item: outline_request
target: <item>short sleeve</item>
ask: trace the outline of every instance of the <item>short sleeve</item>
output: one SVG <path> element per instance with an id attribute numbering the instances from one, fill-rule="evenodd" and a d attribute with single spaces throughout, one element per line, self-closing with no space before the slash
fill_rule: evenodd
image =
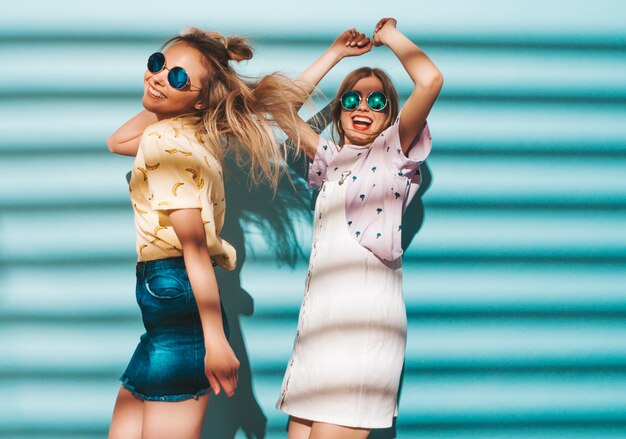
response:
<path id="1" fill-rule="evenodd" d="M 237 257 L 236 250 L 227 242 L 221 238 L 216 230 L 216 224 L 213 207 L 212 203 L 209 203 L 202 211 L 202 220 L 203 220 L 207 246 L 209 250 L 210 255 L 217 265 L 227 270 L 233 270 L 236 266 L 236 261 Z"/>
<path id="2" fill-rule="evenodd" d="M 395 123 L 384 132 L 385 151 L 387 152 L 394 167 L 396 169 L 404 175 L 416 172 L 420 165 L 428 156 L 432 147 L 432 141 L 430 131 L 426 122 L 418 134 L 415 138 L 414 137 L 406 156 L 402 150 L 399 135 L 399 123 L 402 117 L 401 113 L 396 119 Z"/>
<path id="3" fill-rule="evenodd" d="M 321 187 L 323 181 L 326 176 L 327 170 L 329 165 L 338 153 L 338 148 L 334 143 L 320 136 L 315 156 L 313 160 L 309 165 L 308 183 L 308 187 L 314 189 Z"/>
<path id="4" fill-rule="evenodd" d="M 151 207 L 154 211 L 185 208 L 201 208 L 198 184 L 194 181 L 194 177 L 198 172 L 196 159 L 189 148 L 185 148 L 178 139 L 174 139 L 172 135 L 166 132 L 160 135 L 156 133 L 147 136 L 147 141 L 141 144 L 146 166 L 145 173 L 150 194 L 150 201 Z"/>

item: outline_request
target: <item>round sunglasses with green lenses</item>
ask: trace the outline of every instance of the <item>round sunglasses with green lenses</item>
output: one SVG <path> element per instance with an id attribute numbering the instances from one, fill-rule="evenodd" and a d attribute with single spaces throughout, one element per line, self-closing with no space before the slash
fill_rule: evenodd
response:
<path id="1" fill-rule="evenodd" d="M 347 90 L 341 97 L 341 102 L 342 108 L 348 111 L 352 111 L 359 107 L 362 98 L 360 93 L 354 90 Z M 381 111 L 385 109 L 387 105 L 387 99 L 386 95 L 378 91 L 374 91 L 368 95 L 366 102 L 369 108 L 374 111 Z"/>

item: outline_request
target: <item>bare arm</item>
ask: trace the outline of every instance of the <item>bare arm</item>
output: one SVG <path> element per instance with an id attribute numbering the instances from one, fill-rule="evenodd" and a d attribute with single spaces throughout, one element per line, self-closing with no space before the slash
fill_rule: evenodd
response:
<path id="1" fill-rule="evenodd" d="M 145 129 L 150 125 L 157 122 L 156 114 L 143 110 L 120 127 L 107 139 L 107 146 L 110 151 L 121 155 L 132 156 L 136 156 L 139 145 L 140 139 Z"/>
<path id="2" fill-rule="evenodd" d="M 411 78 L 415 85 L 414 89 L 403 107 L 399 130 L 400 139 L 402 150 L 406 155 L 412 142 L 424 126 L 427 117 L 443 85 L 443 77 L 441 73 L 424 52 L 399 31 L 396 28 L 396 20 L 392 18 L 383 18 L 377 23 L 372 41 L 375 46 L 385 45 L 389 47 L 398 58 Z"/>
<path id="3" fill-rule="evenodd" d="M 169 219 L 180 242 L 183 247 L 183 255 L 187 271 L 197 305 L 201 321 L 206 351 L 205 362 L 205 372 L 213 390 L 217 395 L 221 387 L 228 396 L 233 396 L 237 383 L 237 371 L 240 364 L 230 346 L 223 331 L 219 293 L 215 274 L 209 252 L 206 243 L 206 237 L 200 211 L 199 209 L 181 209 L 169 211 Z"/>
<path id="4" fill-rule="evenodd" d="M 306 87 L 308 92 L 312 92 L 324 76 L 340 61 L 345 57 L 361 55 L 370 51 L 372 47 L 370 39 L 362 33 L 353 28 L 345 31 L 339 35 L 327 50 L 322 55 L 300 74 L 298 80 Z"/>
<path id="5" fill-rule="evenodd" d="M 328 125 L 330 121 L 330 104 L 327 104 L 324 108 L 306 121 L 307 124 L 319 135 Z M 287 165 L 305 180 L 307 180 L 308 170 L 308 161 L 303 157 L 307 154 L 295 156 L 290 154 L 287 158 Z M 292 149 L 294 146 L 291 139 L 287 139 L 286 142 Z"/>
<path id="6" fill-rule="evenodd" d="M 370 51 L 372 47 L 372 43 L 370 39 L 355 29 L 350 29 L 343 32 L 319 58 L 315 61 L 306 69 L 302 73 L 298 78 L 298 81 L 310 94 L 326 74 L 340 61 L 345 57 L 361 55 Z M 319 134 L 301 119 L 300 124 L 300 129 L 301 143 L 307 156 L 312 160 L 315 156 L 316 150 L 319 140 Z"/>

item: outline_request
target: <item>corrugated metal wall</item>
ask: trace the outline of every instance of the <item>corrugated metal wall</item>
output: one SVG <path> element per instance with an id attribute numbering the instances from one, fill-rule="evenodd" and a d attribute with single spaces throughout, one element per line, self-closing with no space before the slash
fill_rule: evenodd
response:
<path id="1" fill-rule="evenodd" d="M 0 18 L 0 369 L 0 438 L 105 438 L 120 375 L 138 340 L 141 324 L 133 293 L 134 234 L 124 175 L 133 161 L 107 153 L 104 138 L 138 109 L 145 58 L 167 37 L 189 23 L 254 37 L 258 55 L 242 70 L 251 74 L 281 69 L 295 74 L 314 59 L 340 30 L 355 25 L 368 31 L 380 16 L 398 16 L 400 28 L 424 47 L 445 74 L 446 85 L 430 119 L 435 148 L 428 162 L 430 184 L 411 212 L 415 224 L 424 219 L 405 256 L 405 290 L 409 319 L 408 349 L 397 430 L 399 438 L 626 438 L 626 55 L 626 6 L 620 1 L 581 2 L 496 1 L 449 1 L 425 5 L 409 2 L 333 6 L 331 2 L 234 2 L 227 4 L 110 1 L 98 6 L 76 1 L 3 3 Z M 286 418 L 273 408 L 293 339 L 305 273 L 310 235 L 305 214 L 291 198 L 269 207 L 267 190 L 251 195 L 230 184 L 228 238 L 240 248 L 242 270 L 219 278 L 233 328 L 232 342 L 242 362 L 239 393 L 232 400 L 214 399 L 207 416 L 205 438 L 283 437 Z M 330 97 L 347 71 L 363 64 L 382 66 L 392 74 L 404 99 L 410 91 L 410 82 L 388 50 L 379 49 L 363 58 L 344 61 L 320 86 Z M 295 266 L 278 266 L 265 228 L 253 225 L 259 213 L 270 219 L 283 245 L 300 241 L 304 255 Z M 298 218 L 291 226 L 277 221 L 287 213 Z M 375 434 L 392 438 L 393 430 Z"/>

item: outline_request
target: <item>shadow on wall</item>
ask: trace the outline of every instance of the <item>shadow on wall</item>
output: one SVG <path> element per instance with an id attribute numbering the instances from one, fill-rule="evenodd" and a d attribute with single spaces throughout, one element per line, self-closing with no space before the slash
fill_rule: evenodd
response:
<path id="1" fill-rule="evenodd" d="M 243 431 L 248 438 L 265 438 L 267 419 L 254 395 L 250 365 L 242 331 L 240 317 L 252 315 L 254 311 L 254 301 L 250 294 L 241 287 L 241 272 L 246 260 L 245 224 L 253 224 L 262 231 L 269 248 L 275 249 L 275 256 L 278 264 L 292 266 L 304 255 L 299 245 L 293 221 L 300 215 L 310 220 L 311 213 L 309 209 L 310 195 L 303 180 L 292 174 L 292 183 L 285 177 L 281 180 L 277 193 L 265 184 L 255 188 L 248 187 L 248 175 L 239 169 L 232 158 L 226 157 L 224 165 L 225 187 L 227 203 L 225 223 L 221 236 L 236 248 L 238 260 L 237 269 L 231 272 L 216 270 L 220 294 L 230 325 L 230 344 L 240 362 L 238 385 L 235 395 L 230 399 L 222 395 L 210 399 L 204 421 L 202 439 L 233 439 L 239 430 Z"/>
<path id="2" fill-rule="evenodd" d="M 422 227 L 424 219 L 424 206 L 422 200 L 422 198 L 430 186 L 432 181 L 432 174 L 426 162 L 424 162 L 420 165 L 419 172 L 421 175 L 421 182 L 415 196 L 404 212 L 402 220 L 402 247 L 404 251 L 409 247 L 416 235 Z"/>
<path id="3" fill-rule="evenodd" d="M 241 271 L 246 259 L 245 224 L 253 224 L 263 232 L 269 247 L 275 250 L 277 263 L 294 266 L 300 256 L 304 257 L 299 245 L 293 221 L 300 216 L 310 222 L 312 214 L 310 208 L 310 193 L 306 187 L 307 164 L 305 156 L 291 157 L 289 164 L 290 178 L 282 177 L 276 194 L 269 186 L 249 187 L 248 176 L 235 162 L 232 156 L 226 156 L 224 162 L 225 194 L 227 202 L 226 214 L 221 236 L 237 249 L 238 266 L 234 271 L 216 270 L 221 299 L 230 325 L 230 344 L 240 362 L 237 391 L 231 399 L 222 395 L 210 399 L 204 419 L 202 439 L 234 439 L 240 429 L 250 439 L 263 439 L 266 435 L 267 418 L 256 399 L 253 389 L 250 363 L 242 332 L 240 316 L 251 316 L 254 311 L 254 301 L 251 295 L 241 287 Z M 326 125 L 328 106 L 308 121 L 319 133 Z"/>
<path id="4" fill-rule="evenodd" d="M 421 164 L 419 171 L 421 175 L 421 184 L 415 196 L 404 212 L 402 223 L 402 247 L 404 251 L 409 247 L 415 236 L 419 231 L 423 225 L 425 209 L 422 200 L 423 196 L 430 186 L 432 179 L 432 175 L 426 162 Z M 391 439 L 396 438 L 397 434 L 396 425 L 397 418 L 394 418 L 392 426 L 386 429 L 377 429 L 372 431 L 367 439 Z M 405 370 L 404 366 L 401 375 L 398 396 L 399 401 L 402 392 Z M 403 408 L 399 407 L 400 414 Z"/>

